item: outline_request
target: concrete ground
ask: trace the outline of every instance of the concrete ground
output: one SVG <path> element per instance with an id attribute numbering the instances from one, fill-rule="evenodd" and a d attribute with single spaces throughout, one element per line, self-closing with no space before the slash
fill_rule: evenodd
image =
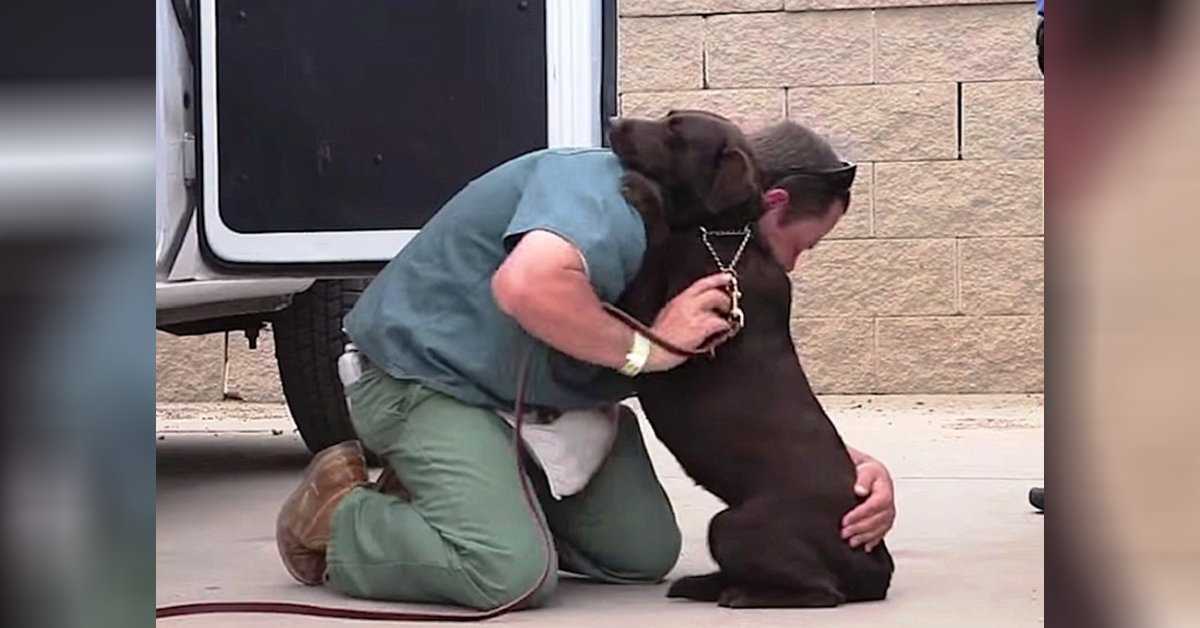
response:
<path id="1" fill-rule="evenodd" d="M 887 540 L 898 567 L 888 601 L 836 609 L 733 611 L 706 604 L 664 599 L 665 586 L 607 586 L 564 578 L 550 607 L 503 616 L 490 623 L 536 626 L 788 626 L 819 625 L 824 628 L 893 626 L 1007 628 L 1042 624 L 1044 596 L 1044 519 L 1028 506 L 1027 489 L 1043 482 L 1043 405 L 1041 396 L 838 396 L 821 398 L 847 442 L 885 461 L 896 477 L 898 520 Z M 279 600 L 397 610 L 411 607 L 346 599 L 324 589 L 295 584 L 279 564 L 272 533 L 276 510 L 305 465 L 307 455 L 282 404 L 215 403 L 211 404 L 160 404 L 157 425 L 157 604 L 212 600 Z M 674 504 L 684 537 L 683 553 L 671 577 L 708 572 L 713 566 L 705 545 L 706 525 L 721 504 L 687 479 L 673 459 L 643 425 L 655 465 Z M 261 615 L 212 615 L 164 620 L 180 626 L 311 626 L 332 624 L 337 620 Z"/>

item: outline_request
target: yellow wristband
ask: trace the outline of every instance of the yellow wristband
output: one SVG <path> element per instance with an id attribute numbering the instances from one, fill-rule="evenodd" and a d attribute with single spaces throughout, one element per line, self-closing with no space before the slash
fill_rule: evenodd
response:
<path id="1" fill-rule="evenodd" d="M 635 332 L 633 342 L 629 352 L 625 356 L 626 362 L 619 370 L 620 373 L 629 377 L 633 377 L 639 374 L 645 366 L 648 360 L 651 348 L 649 339 L 640 333 Z"/>

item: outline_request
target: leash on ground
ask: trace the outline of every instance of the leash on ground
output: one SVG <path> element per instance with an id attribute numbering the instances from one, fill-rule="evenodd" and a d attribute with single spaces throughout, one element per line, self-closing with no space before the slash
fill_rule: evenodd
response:
<path id="1" fill-rule="evenodd" d="M 543 585 L 553 569 L 555 550 L 551 533 L 537 512 L 535 491 L 524 469 L 524 462 L 520 448 L 528 371 L 533 347 L 529 347 L 523 355 L 519 366 L 515 405 L 514 443 L 517 472 L 521 482 L 526 505 L 546 544 L 547 560 L 542 573 L 537 582 L 517 599 L 493 609 L 479 612 L 385 611 L 325 606 L 291 602 L 257 601 L 201 602 L 155 607 L 155 619 L 205 614 L 225 614 L 240 613 L 296 615 L 331 618 L 373 621 L 430 621 L 463 622 L 481 621 L 505 614 L 528 602 Z M 645 325 L 624 311 L 606 303 L 604 307 L 606 312 L 644 335 L 651 341 L 668 351 L 687 357 L 711 355 L 713 351 L 691 351 L 680 348 L 655 334 Z"/>

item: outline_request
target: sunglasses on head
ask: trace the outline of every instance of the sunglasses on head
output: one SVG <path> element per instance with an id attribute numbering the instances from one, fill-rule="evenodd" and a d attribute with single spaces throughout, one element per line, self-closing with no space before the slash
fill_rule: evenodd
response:
<path id="1" fill-rule="evenodd" d="M 806 167 L 793 167 L 785 169 L 779 178 L 781 180 L 796 176 L 810 177 L 820 181 L 827 187 L 834 190 L 849 190 L 855 180 L 857 164 L 843 161 L 840 166 L 826 169 L 817 169 Z"/>

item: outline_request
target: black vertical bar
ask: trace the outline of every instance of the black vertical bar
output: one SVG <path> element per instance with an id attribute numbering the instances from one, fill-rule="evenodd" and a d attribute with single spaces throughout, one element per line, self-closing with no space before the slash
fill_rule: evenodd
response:
<path id="1" fill-rule="evenodd" d="M 599 109 L 601 113 L 602 145 L 608 146 L 609 119 L 617 115 L 617 11 L 616 0 L 602 0 L 602 83 L 600 93 L 601 100 Z"/>

